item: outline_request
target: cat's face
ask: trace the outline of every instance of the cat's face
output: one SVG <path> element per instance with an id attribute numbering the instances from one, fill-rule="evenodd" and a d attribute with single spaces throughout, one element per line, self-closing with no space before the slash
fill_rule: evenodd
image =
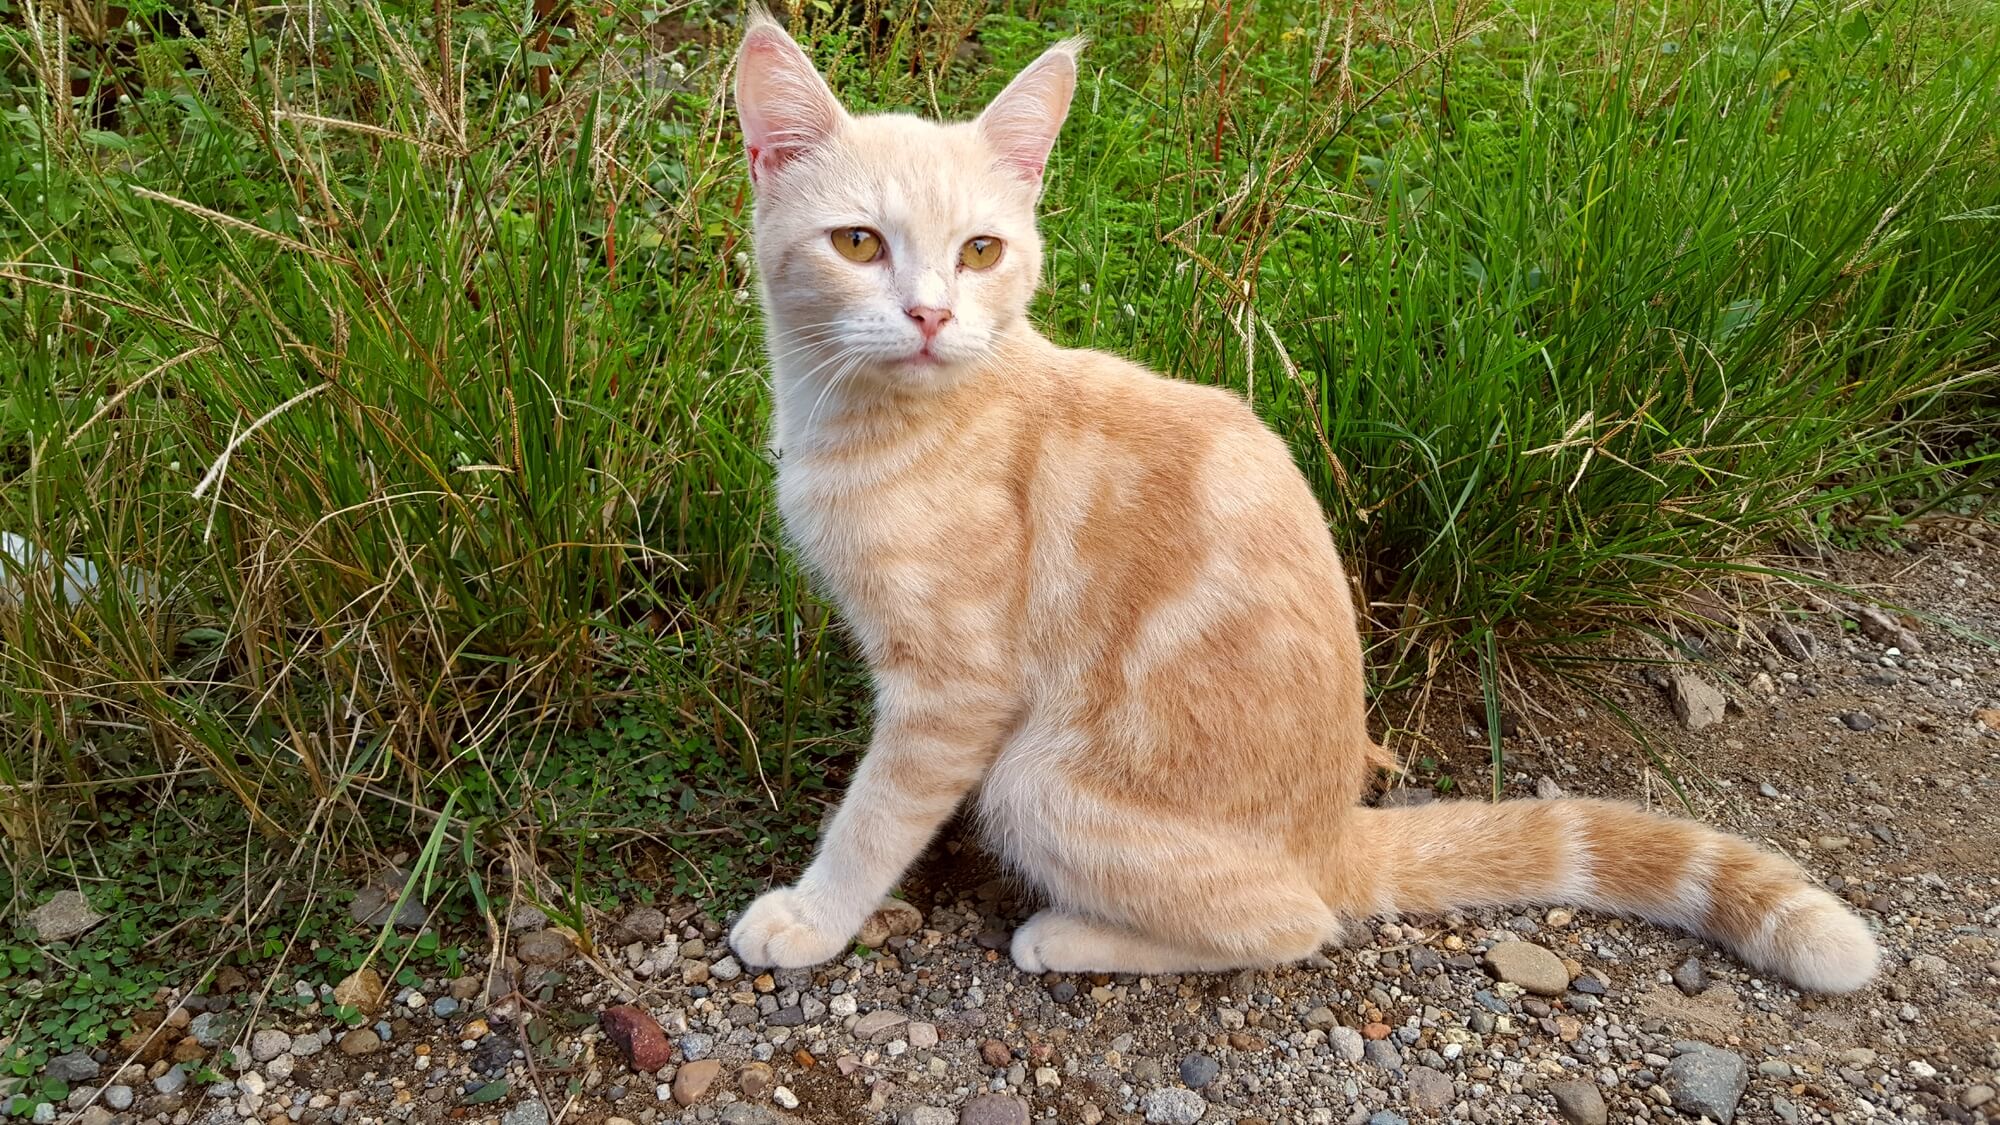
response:
<path id="1" fill-rule="evenodd" d="M 769 18 L 753 17 L 738 57 L 737 98 L 756 196 L 753 233 L 771 344 L 779 369 L 812 379 L 876 382 L 911 390 L 944 385 L 988 355 L 1001 337 L 1022 320 L 1039 278 L 1042 252 L 1034 215 L 1045 163 L 1076 83 L 1075 46 L 1059 46 L 1031 65 L 973 122 L 940 124 L 905 115 L 851 116 L 840 106 L 798 46 Z"/>

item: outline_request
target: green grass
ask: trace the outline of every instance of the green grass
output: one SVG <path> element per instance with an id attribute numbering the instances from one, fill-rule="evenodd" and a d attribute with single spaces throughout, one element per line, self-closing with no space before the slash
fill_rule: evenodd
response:
<path id="1" fill-rule="evenodd" d="M 60 26 L 45 2 L 0 0 L 0 530 L 121 575 L 72 605 L 44 570 L 0 611 L 0 822 L 15 900 L 78 883 L 120 916 L 205 917 L 220 892 L 153 885 L 164 853 L 112 847 L 185 801 L 205 811 L 178 847 L 250 884 L 304 866 L 409 851 L 451 883 L 450 917 L 472 927 L 504 892 L 495 857 L 512 856 L 520 891 L 565 909 L 656 892 L 728 899 L 804 848 L 866 725 L 860 668 L 783 552 L 769 495 L 757 329 L 746 267 L 748 196 L 724 93 L 733 6 L 581 8 L 565 25 L 523 25 L 520 6 L 320 7 L 321 25 L 144 4 L 109 32 Z M 1117 349 L 1187 378 L 1236 386 L 1295 447 L 1367 598 L 1373 676 L 1386 688 L 1440 668 L 1566 657 L 1609 629 L 1658 617 L 1689 586 L 1724 581 L 1772 536 L 1897 519 L 1890 497 L 1957 504 L 1984 486 L 2000 410 L 2000 10 L 1991 2 L 1381 5 L 1320 21 L 1310 5 L 1183 0 L 939 1 L 924 16 L 802 23 L 838 88 L 857 104 L 969 112 L 1052 39 L 1082 30 L 1094 39 L 1047 199 L 1049 282 L 1036 314 L 1060 342 Z M 257 957 L 326 921 L 298 908 L 237 922 L 214 946 Z M 323 934 L 342 969 L 377 937 Z M 49 1043 L 107 1033 L 65 1023 Z M 31 1002 L 3 980 L 9 1016 Z"/>

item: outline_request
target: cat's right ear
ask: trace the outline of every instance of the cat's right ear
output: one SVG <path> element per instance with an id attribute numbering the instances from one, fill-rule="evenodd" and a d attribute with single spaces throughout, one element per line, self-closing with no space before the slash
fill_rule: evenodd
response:
<path id="1" fill-rule="evenodd" d="M 831 137 L 847 115 L 803 50 L 774 19 L 760 9 L 752 9 L 738 55 L 735 86 L 738 112 L 753 182 L 761 188 L 770 175 Z"/>
<path id="2" fill-rule="evenodd" d="M 1039 190 L 1047 161 L 1069 109 L 1077 81 L 1077 58 L 1084 46 L 1083 39 L 1069 39 L 1049 49 L 1014 78 L 977 119 L 977 124 L 1004 165 Z"/>

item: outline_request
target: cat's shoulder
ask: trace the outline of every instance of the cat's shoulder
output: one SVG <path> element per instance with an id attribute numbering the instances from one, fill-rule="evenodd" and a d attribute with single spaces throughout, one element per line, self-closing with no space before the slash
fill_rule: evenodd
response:
<path id="1" fill-rule="evenodd" d="M 1114 353 L 1089 349 L 1053 349 L 1051 369 L 1086 406 L 1094 405 L 1102 409 L 1131 409 L 1153 414 L 1183 414 L 1208 420 L 1261 427 L 1247 402 L 1231 389 L 1179 379 Z"/>

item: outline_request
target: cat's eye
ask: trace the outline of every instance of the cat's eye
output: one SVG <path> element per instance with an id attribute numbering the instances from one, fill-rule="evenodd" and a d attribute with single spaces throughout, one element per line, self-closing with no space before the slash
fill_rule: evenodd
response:
<path id="1" fill-rule="evenodd" d="M 831 240 L 834 247 L 842 256 L 853 262 L 862 263 L 872 262 L 882 255 L 882 243 L 879 235 L 869 229 L 860 227 L 835 229 L 831 234 Z"/>
<path id="2" fill-rule="evenodd" d="M 1002 249 L 1002 240 L 988 236 L 978 236 L 966 241 L 961 248 L 960 261 L 964 267 L 976 270 L 982 270 L 992 267 L 1000 260 Z"/>

